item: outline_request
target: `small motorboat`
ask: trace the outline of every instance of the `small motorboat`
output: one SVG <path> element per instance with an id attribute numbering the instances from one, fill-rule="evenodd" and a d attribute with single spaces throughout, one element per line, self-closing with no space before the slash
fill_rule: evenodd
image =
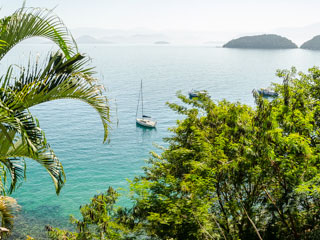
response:
<path id="1" fill-rule="evenodd" d="M 263 97 L 278 97 L 278 93 L 273 90 L 270 88 L 261 88 L 256 91 L 260 94 L 258 95 L 261 95 Z"/>
<path id="2" fill-rule="evenodd" d="M 206 91 L 192 90 L 188 92 L 190 100 L 191 99 L 197 97 L 199 97 L 201 95 L 205 95 L 208 93 Z"/>

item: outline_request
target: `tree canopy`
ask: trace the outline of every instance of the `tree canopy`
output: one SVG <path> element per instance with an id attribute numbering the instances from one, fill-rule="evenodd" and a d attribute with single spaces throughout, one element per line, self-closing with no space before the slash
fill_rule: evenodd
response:
<path id="1" fill-rule="evenodd" d="M 283 84 L 273 85 L 279 96 L 271 102 L 254 93 L 256 106 L 252 107 L 239 103 L 233 103 L 226 101 L 215 102 L 205 95 L 193 99 L 177 94 L 184 104 L 168 104 L 171 109 L 184 116 L 171 131 L 173 135 L 165 140 L 170 144 L 160 155 L 153 153 L 142 176 L 137 176 L 131 183 L 132 208 L 112 208 L 115 201 L 109 202 L 109 206 L 105 208 L 109 216 L 92 222 L 97 217 L 95 208 L 86 209 L 86 214 L 82 209 L 83 219 L 77 221 L 77 232 L 68 233 L 52 228 L 50 232 L 53 239 L 63 233 L 71 239 L 81 239 L 82 234 L 93 234 L 91 239 L 244 239 L 317 239 L 320 235 L 320 117 L 320 68 L 311 68 L 307 74 L 297 72 L 293 67 L 291 70 L 278 71 L 277 75 L 283 79 Z M 113 237 L 105 238 L 94 237 L 98 232 L 113 233 Z M 103 197 L 116 199 L 116 194 L 109 191 Z M 81 228 L 79 222 L 88 224 L 86 228 Z M 98 228 L 89 228 L 90 225 Z"/>

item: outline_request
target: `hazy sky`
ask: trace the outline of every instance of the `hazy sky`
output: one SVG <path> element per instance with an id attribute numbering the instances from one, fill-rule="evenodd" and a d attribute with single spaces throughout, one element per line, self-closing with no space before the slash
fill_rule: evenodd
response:
<path id="1" fill-rule="evenodd" d="M 320 22 L 320 13 L 319 15 L 320 4 L 320 0 L 270 0 L 266 1 L 256 0 L 27 0 L 27 6 L 43 7 L 50 8 L 56 7 L 55 11 L 63 20 L 69 28 L 86 27 L 125 29 L 144 28 L 154 30 L 194 30 L 240 32 L 255 32 L 268 31 L 280 27 L 296 27 L 310 24 Z M 22 5 L 22 0 L 0 0 L 1 5 L 0 16 L 7 15 L 14 10 Z"/>

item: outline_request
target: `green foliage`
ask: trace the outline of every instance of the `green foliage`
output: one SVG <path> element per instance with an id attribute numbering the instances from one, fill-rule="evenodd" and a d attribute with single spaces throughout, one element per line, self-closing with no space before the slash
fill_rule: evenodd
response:
<path id="1" fill-rule="evenodd" d="M 6 43 L 0 50 L 0 60 L 4 57 L 7 52 L 17 44 L 26 39 L 33 37 L 43 37 L 48 39 L 57 44 L 67 58 L 69 58 L 76 53 L 77 48 L 70 33 L 61 20 L 49 10 L 38 8 L 28 8 L 22 7 L 9 16 L 0 19 L 0 39 Z"/>
<path id="2" fill-rule="evenodd" d="M 32 159 L 42 165 L 52 178 L 57 193 L 58 195 L 66 180 L 62 165 L 48 143 L 37 119 L 30 113 L 29 108 L 42 103 L 59 99 L 75 99 L 80 100 L 88 104 L 97 111 L 101 118 L 104 129 L 104 142 L 108 134 L 109 110 L 107 98 L 102 93 L 103 88 L 93 76 L 92 68 L 87 67 L 89 59 L 77 52 L 77 47 L 71 35 L 60 19 L 50 11 L 43 9 L 22 7 L 11 15 L 0 19 L 0 60 L 17 44 L 26 39 L 34 37 L 45 37 L 58 45 L 60 51 L 51 54 L 42 65 L 37 62 L 33 65 L 31 60 L 27 66 L 19 66 L 20 71 L 16 71 L 14 63 L 5 71 L 0 74 L 0 195 L 4 195 L 15 190 L 20 182 L 25 178 L 26 168 L 24 158 Z M 5 206 L 0 208 L 0 214 L 4 215 L 6 211 L 10 212 L 11 208 L 8 201 L 2 201 Z M 11 223 L 3 221 L 0 227 L 12 227 Z"/>
<path id="3" fill-rule="evenodd" d="M 119 219 L 122 214 L 123 209 L 114 207 L 114 204 L 118 198 L 119 194 L 110 187 L 107 192 L 95 196 L 91 199 L 91 203 L 80 207 L 80 211 L 82 216 L 82 220 L 79 220 L 71 216 L 71 223 L 76 226 L 77 232 L 71 232 L 64 230 L 55 229 L 51 227 L 47 227 L 48 234 L 51 239 L 84 239 L 123 239 L 125 234 L 129 232 L 128 231 L 124 224 L 121 224 L 121 221 L 115 217 L 116 214 Z"/>
<path id="4" fill-rule="evenodd" d="M 0 75 L 0 193 L 5 195 L 9 181 L 9 194 L 25 176 L 25 165 L 24 158 L 29 158 L 35 160 L 44 167 L 52 178 L 58 195 L 65 181 L 65 175 L 62 165 L 47 142 L 44 133 L 41 129 L 38 121 L 29 111 L 30 107 L 46 102 L 59 99 L 76 99 L 87 103 L 99 113 L 104 127 L 104 142 L 108 135 L 109 112 L 108 101 L 102 93 L 103 88 L 93 76 L 92 68 L 87 67 L 89 59 L 77 52 L 77 47 L 71 35 L 60 19 L 50 11 L 43 9 L 31 8 L 27 9 L 23 7 L 7 17 L 0 19 L 0 61 L 10 49 L 23 40 L 34 37 L 45 37 L 56 43 L 62 52 L 48 54 L 48 58 L 41 66 L 37 61 L 34 65 L 30 61 L 27 67 L 20 66 L 20 71 L 14 71 L 14 65 L 12 65 Z"/>
<path id="5" fill-rule="evenodd" d="M 166 139 L 170 146 L 159 155 L 153 152 L 143 175 L 135 178 L 130 184 L 132 196 L 133 206 L 130 210 L 122 209 L 109 213 L 110 218 L 104 218 L 111 223 L 117 222 L 117 230 L 122 231 L 119 225 L 127 230 L 113 239 L 128 239 L 127 228 L 131 231 L 131 238 L 170 239 L 314 239 L 319 239 L 320 227 L 320 110 L 320 69 L 312 67 L 307 74 L 297 72 L 293 67 L 290 71 L 278 71 L 277 75 L 283 79 L 283 84 L 273 84 L 280 97 L 270 101 L 264 99 L 254 92 L 257 107 L 253 108 L 239 103 L 223 101 L 216 103 L 204 95 L 191 100 L 180 94 L 178 96 L 184 104 L 168 104 L 171 109 L 184 116 L 183 120 L 179 120 L 176 127 L 171 129 L 172 136 Z M 99 220 L 91 221 L 84 218 L 84 222 L 92 223 L 99 227 Z M 107 204 L 106 210 L 112 210 Z"/>

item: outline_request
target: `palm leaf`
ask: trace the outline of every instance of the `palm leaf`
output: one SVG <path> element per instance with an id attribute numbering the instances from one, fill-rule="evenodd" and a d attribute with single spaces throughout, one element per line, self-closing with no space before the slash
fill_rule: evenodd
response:
<path id="1" fill-rule="evenodd" d="M 56 192 L 59 193 L 61 188 L 64 184 L 65 180 L 65 176 L 62 165 L 50 147 L 46 142 L 45 136 L 43 132 L 39 127 L 37 120 L 30 115 L 26 115 L 27 111 L 24 116 L 22 113 L 21 115 L 28 120 L 24 123 L 25 129 L 25 134 L 21 135 L 16 129 L 10 126 L 0 131 L 0 142 L 1 146 L 0 151 L 0 161 L 9 173 L 10 179 L 10 187 L 9 192 L 12 192 L 20 181 L 25 177 L 25 166 L 23 158 L 29 158 L 34 160 L 41 164 L 48 172 L 52 178 L 56 189 Z M 6 182 L 6 177 L 2 179 Z M 33 147 L 30 149 L 30 144 Z"/>
<path id="2" fill-rule="evenodd" d="M 91 76 L 92 72 L 90 68 L 86 68 L 88 59 L 79 54 L 77 54 L 68 60 L 60 54 L 57 53 L 52 56 L 44 67 L 39 69 L 37 65 L 32 69 L 28 68 L 28 70 L 22 69 L 19 77 L 12 86 L 7 86 L 7 92 L 10 92 L 10 97 L 14 99 L 6 98 L 6 104 L 10 104 L 10 109 L 17 111 L 22 111 L 35 105 L 49 101 L 60 99 L 76 99 L 85 102 L 95 109 L 99 114 L 103 124 L 105 132 L 104 137 L 105 142 L 108 134 L 109 110 L 108 101 L 106 97 L 102 95 L 103 86 L 98 84 L 97 80 Z M 10 103 L 14 101 L 14 105 Z"/>
<path id="3" fill-rule="evenodd" d="M 17 182 L 23 178 L 25 174 L 24 171 L 25 167 L 21 159 L 24 158 L 29 158 L 35 160 L 45 168 L 53 180 L 54 184 L 57 193 L 58 195 L 66 180 L 64 171 L 61 163 L 56 156 L 53 151 L 48 144 L 41 143 L 37 145 L 37 156 L 30 154 L 27 147 L 20 138 L 14 145 L 14 146 L 10 148 L 6 155 L 10 157 L 5 160 L 10 164 L 14 165 L 14 171 L 10 171 L 10 166 L 9 164 L 8 169 L 11 175 L 11 179 L 18 180 L 11 182 L 10 192 L 15 189 Z"/>
<path id="4" fill-rule="evenodd" d="M 35 154 L 37 150 L 36 145 L 43 140 L 43 134 L 36 119 L 34 118 L 28 110 L 16 111 L 10 110 L 5 104 L 0 101 L 0 130 L 1 134 L 5 136 L 10 145 L 13 145 L 14 141 L 14 137 L 16 136 L 16 133 L 18 133 L 28 148 L 29 152 Z M 2 143 L 0 138 L 1 148 L 3 150 L 8 150 L 6 146 Z M 11 136 L 12 131 L 13 135 Z"/>
<path id="5" fill-rule="evenodd" d="M 38 122 L 30 113 L 28 109 L 33 106 L 41 103 L 58 99 L 77 99 L 87 103 L 97 110 L 102 120 L 105 131 L 104 141 L 106 140 L 108 132 L 109 114 L 109 110 L 107 98 L 102 95 L 102 88 L 92 76 L 91 68 L 85 68 L 88 60 L 79 54 L 67 59 L 62 55 L 57 53 L 50 57 L 47 63 L 40 69 L 37 64 L 32 68 L 22 69 L 18 78 L 12 77 L 12 70 L 3 77 L 5 83 L 0 90 L 0 109 L 0 160 L 7 170 L 11 179 L 10 193 L 14 190 L 18 182 L 23 178 L 25 173 L 24 162 L 21 158 L 30 158 L 35 160 L 43 166 L 49 173 L 52 178 L 58 194 L 65 181 L 65 177 L 62 166 L 46 141 L 44 134 L 40 128 Z"/>
<path id="6" fill-rule="evenodd" d="M 57 53 L 50 57 L 43 67 L 39 68 L 37 63 L 33 68 L 30 63 L 25 71 L 23 67 L 18 77 L 13 76 L 13 66 L 9 67 L 6 74 L 0 78 L 0 179 L 0 191 L 4 192 L 4 188 L 8 174 L 10 178 L 10 193 L 25 176 L 25 165 L 24 158 L 30 158 L 35 160 L 43 166 L 49 173 L 53 181 L 58 194 L 65 181 L 64 171 L 60 162 L 46 141 L 43 131 L 40 129 L 38 121 L 32 116 L 28 109 L 34 105 L 58 99 L 77 99 L 85 102 L 94 108 L 100 116 L 104 127 L 104 142 L 108 136 L 109 108 L 107 98 L 101 93 L 103 88 L 92 75 L 92 68 L 86 68 L 88 59 L 79 54 L 75 54 L 77 47 L 71 35 L 57 16 L 53 15 L 51 11 L 33 8 L 27 9 L 23 7 L 10 16 L 0 19 L 0 61 L 10 49 L 23 40 L 33 37 L 45 37 L 58 45 L 63 54 Z"/>
<path id="7" fill-rule="evenodd" d="M 0 19 L 0 38 L 1 42 L 0 55 L 1 60 L 7 52 L 13 47 L 20 42 L 26 39 L 33 37 L 43 37 L 48 39 L 52 41 L 58 45 L 65 55 L 67 59 L 68 58 L 77 51 L 77 47 L 72 36 L 65 26 L 61 20 L 49 10 L 37 8 L 27 8 L 27 9 L 23 7 L 15 12 L 11 15 L 7 17 Z"/>

